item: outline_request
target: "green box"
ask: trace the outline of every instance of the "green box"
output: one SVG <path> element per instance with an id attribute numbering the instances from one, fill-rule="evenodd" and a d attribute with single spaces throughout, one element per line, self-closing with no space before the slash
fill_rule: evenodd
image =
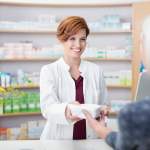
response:
<path id="1" fill-rule="evenodd" d="M 3 98 L 0 98 L 0 115 L 4 114 L 3 113 Z"/>
<path id="2" fill-rule="evenodd" d="M 10 98 L 6 98 L 8 99 L 4 99 L 4 113 L 12 113 L 12 99 Z"/>
<path id="3" fill-rule="evenodd" d="M 27 112 L 28 110 L 28 100 L 27 102 L 28 98 L 28 94 L 24 92 L 21 93 L 20 104 L 20 111 L 23 112 Z"/>
<path id="4" fill-rule="evenodd" d="M 35 93 L 31 92 L 33 93 L 28 93 L 28 111 L 31 112 L 36 112 L 36 106 L 35 97 Z"/>
<path id="5" fill-rule="evenodd" d="M 12 112 L 16 113 L 14 112 L 20 112 L 20 102 L 19 101 L 20 99 L 16 97 L 15 96 L 12 100 Z"/>

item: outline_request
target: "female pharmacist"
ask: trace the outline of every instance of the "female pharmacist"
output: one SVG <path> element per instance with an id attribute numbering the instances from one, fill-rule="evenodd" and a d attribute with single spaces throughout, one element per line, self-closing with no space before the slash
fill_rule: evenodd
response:
<path id="1" fill-rule="evenodd" d="M 105 139 L 108 144 L 116 150 L 150 150 L 150 101 L 150 97 L 146 95 L 144 96 L 146 96 L 143 100 L 130 104 L 126 106 L 121 110 L 118 118 L 119 126 L 119 132 L 115 132 L 108 128 L 104 126 L 104 119 L 99 122 L 94 119 L 88 111 L 84 110 L 84 113 L 90 125 L 101 138 Z M 145 75 L 150 78 L 150 16 L 145 19 L 142 27 L 141 42 L 141 57 L 145 67 L 147 71 L 141 75 Z"/>
<path id="2" fill-rule="evenodd" d="M 107 92 L 103 75 L 102 69 L 97 65 L 90 62 L 85 61 L 81 60 L 81 56 L 84 51 L 86 47 L 87 38 L 90 32 L 86 22 L 83 17 L 75 16 L 71 16 L 61 21 L 57 29 L 57 37 L 60 42 L 63 46 L 64 56 L 55 62 L 42 67 L 40 77 L 40 95 L 41 111 L 47 122 L 40 139 L 74 139 L 74 140 L 90 138 L 97 138 L 95 133 L 91 130 L 87 123 L 85 119 L 80 119 L 79 117 L 71 115 L 71 111 L 68 106 L 70 103 L 75 105 L 84 103 L 93 104 L 103 104 L 107 105 L 110 103 L 107 99 Z"/>

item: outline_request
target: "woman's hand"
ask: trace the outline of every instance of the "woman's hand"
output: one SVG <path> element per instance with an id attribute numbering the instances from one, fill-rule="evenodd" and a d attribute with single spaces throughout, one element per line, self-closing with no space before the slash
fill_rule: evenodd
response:
<path id="1" fill-rule="evenodd" d="M 76 122 L 82 119 L 76 116 L 73 116 L 69 107 L 67 105 L 65 112 L 66 119 L 71 121 L 72 122 Z M 70 104 L 79 105 L 81 104 L 77 101 L 74 102 Z"/>

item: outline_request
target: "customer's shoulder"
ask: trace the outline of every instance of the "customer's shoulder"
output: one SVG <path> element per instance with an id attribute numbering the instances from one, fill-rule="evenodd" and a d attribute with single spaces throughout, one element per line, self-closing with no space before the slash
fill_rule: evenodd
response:
<path id="1" fill-rule="evenodd" d="M 131 112 L 147 109 L 145 108 L 150 108 L 150 97 L 149 98 L 143 99 L 142 99 L 139 101 L 133 102 L 125 106 L 122 110 L 122 112 L 124 112 L 133 111 Z"/>
<path id="2" fill-rule="evenodd" d="M 121 110 L 119 114 L 119 120 L 127 120 L 125 119 L 129 120 L 129 118 L 133 120 L 141 116 L 144 117 L 142 116 L 149 118 L 150 118 L 150 99 L 143 99 L 145 100 L 141 100 L 137 102 L 132 102 L 132 103 L 127 105 L 122 109 Z"/>

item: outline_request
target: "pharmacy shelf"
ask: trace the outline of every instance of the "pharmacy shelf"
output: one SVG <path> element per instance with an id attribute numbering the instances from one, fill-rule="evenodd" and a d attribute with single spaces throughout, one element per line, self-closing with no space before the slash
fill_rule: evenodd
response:
<path id="1" fill-rule="evenodd" d="M 5 117 L 18 116 L 28 116 L 37 115 L 41 115 L 41 112 L 19 112 L 17 113 L 12 113 L 2 114 L 1 113 L 0 118 Z"/>
<path id="2" fill-rule="evenodd" d="M 45 34 L 46 33 L 48 34 L 51 33 L 49 34 L 56 33 L 56 29 L 0 29 L 0 33 L 41 33 Z"/>
<path id="3" fill-rule="evenodd" d="M 35 89 L 39 88 L 39 85 L 24 85 L 22 86 L 12 86 L 12 88 L 17 89 Z"/>
<path id="4" fill-rule="evenodd" d="M 23 61 L 56 61 L 56 60 L 60 58 L 58 57 L 53 57 L 41 58 L 43 57 L 37 58 L 35 58 L 31 57 L 33 58 L 29 57 L 27 58 L 12 58 L 0 59 L 0 62 L 4 62 L 7 61 L 5 62 L 9 61 L 7 62 L 11 61 L 9 62 Z"/>
<path id="5" fill-rule="evenodd" d="M 132 2 L 120 2 L 116 1 L 106 2 L 80 2 L 76 1 L 78 2 L 62 1 L 64 2 L 58 1 L 59 2 L 55 1 L 47 1 L 37 0 L 39 1 L 31 0 L 12 0 L 14 1 L 10 0 L 0 0 L 0 4 L 8 5 L 12 5 L 27 6 L 43 6 L 47 7 L 51 6 L 64 7 L 62 6 L 67 7 L 90 7 L 88 6 L 93 7 L 109 7 L 110 5 L 110 7 L 114 6 L 112 7 L 119 6 L 117 7 L 128 6 L 132 6 Z"/>
<path id="6" fill-rule="evenodd" d="M 116 89 L 114 88 L 119 89 L 119 88 L 122 89 L 120 88 L 125 89 L 130 89 L 131 87 L 132 86 L 128 86 L 116 85 L 108 85 L 106 86 L 110 89 L 114 89 L 112 88 Z M 33 86 L 14 86 L 11 88 L 20 89 L 32 89 L 39 88 L 39 86 L 37 85 Z"/>
<path id="7" fill-rule="evenodd" d="M 128 30 L 118 29 L 107 29 L 109 30 L 95 31 L 91 31 L 91 34 L 119 34 L 128 33 L 132 33 L 132 30 Z"/>
<path id="8" fill-rule="evenodd" d="M 60 58 L 58 57 L 49 57 L 45 58 L 44 56 L 44 58 L 40 57 L 41 58 L 37 58 L 31 57 L 33 58 L 29 57 L 27 58 L 12 58 L 0 59 L 0 63 L 1 62 L 5 61 L 3 62 L 7 61 L 5 62 L 9 61 L 7 62 L 11 61 L 9 62 L 23 61 L 56 61 L 56 60 Z"/>
<path id="9" fill-rule="evenodd" d="M 24 61 L 56 61 L 56 60 L 60 58 L 58 57 L 50 57 L 44 58 L 40 57 L 42 58 L 14 58 L 16 59 L 12 58 L 0 59 L 0 62 L 11 61 L 9 62 Z M 131 59 L 125 58 L 99 58 L 87 57 L 83 57 L 83 60 L 94 61 L 129 61 L 130 63 Z"/>
<path id="10" fill-rule="evenodd" d="M 83 60 L 94 61 L 129 61 L 130 63 L 131 59 L 125 58 L 94 58 L 90 57 L 86 57 L 82 59 L 85 59 Z"/>
<path id="11" fill-rule="evenodd" d="M 16 113 L 2 114 L 1 113 L 0 118 L 9 117 L 14 117 L 12 116 L 16 117 L 19 116 L 17 117 L 22 116 L 29 116 L 42 115 L 41 112 L 31 112 L 33 113 L 29 112 L 25 112 L 27 113 Z M 109 116 L 117 116 L 118 112 L 110 112 Z"/>
<path id="12" fill-rule="evenodd" d="M 115 116 L 116 118 L 119 113 L 120 112 L 117 112 L 111 111 L 109 114 L 109 117 L 114 118 Z"/>
<path id="13" fill-rule="evenodd" d="M 31 33 L 40 34 L 38 33 L 43 34 L 47 34 L 45 33 L 50 34 L 54 34 L 56 33 L 56 29 L 0 29 L 0 33 Z M 96 31 L 91 31 L 91 34 L 118 34 L 129 33 L 133 32 L 131 30 L 127 30 L 115 29 L 116 30 L 111 29 L 111 30 Z"/>
<path id="14" fill-rule="evenodd" d="M 116 89 L 114 88 L 119 89 L 119 88 L 122 89 L 120 88 L 125 89 L 131 89 L 131 86 L 127 86 L 119 85 L 108 85 L 106 86 L 110 89 Z"/>

